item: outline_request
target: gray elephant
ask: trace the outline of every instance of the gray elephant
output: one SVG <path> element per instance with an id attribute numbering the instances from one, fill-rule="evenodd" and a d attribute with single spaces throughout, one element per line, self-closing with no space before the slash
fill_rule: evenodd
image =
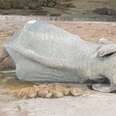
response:
<path id="1" fill-rule="evenodd" d="M 116 85 L 116 44 L 110 41 L 103 39 L 99 39 L 101 40 L 97 43 L 93 43 L 86 41 L 82 40 L 79 36 L 72 34 L 56 26 L 43 21 L 39 21 L 34 20 L 27 22 L 27 23 L 21 31 L 15 34 L 12 38 L 5 46 L 6 49 L 9 54 L 12 58 L 16 66 L 16 74 L 18 79 L 29 81 L 44 82 L 66 82 L 85 83 L 92 82 L 92 86 L 90 86 L 92 89 L 104 92 L 114 92 L 116 88 L 115 83 Z M 106 84 L 105 82 L 107 82 L 107 86 Z"/>

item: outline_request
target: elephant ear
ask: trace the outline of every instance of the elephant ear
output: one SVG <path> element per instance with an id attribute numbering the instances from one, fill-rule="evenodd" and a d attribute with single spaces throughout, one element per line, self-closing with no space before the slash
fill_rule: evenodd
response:
<path id="1" fill-rule="evenodd" d="M 116 54 L 116 44 L 105 44 L 107 45 L 102 45 L 97 51 L 97 56 L 100 57 L 107 57 L 113 55 L 115 52 Z"/>

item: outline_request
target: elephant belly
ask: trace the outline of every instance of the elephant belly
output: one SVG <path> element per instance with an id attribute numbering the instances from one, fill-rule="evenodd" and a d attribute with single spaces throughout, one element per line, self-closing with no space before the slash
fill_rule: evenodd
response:
<path id="1" fill-rule="evenodd" d="M 81 82 L 83 79 L 78 75 L 77 70 L 73 70 L 64 68 L 61 69 L 55 68 L 50 67 L 37 62 L 30 59 L 28 59 L 20 54 L 16 53 L 18 54 L 15 54 L 15 58 L 17 61 L 16 66 L 16 70 L 17 78 L 19 78 L 21 80 L 29 81 L 44 82 Z M 21 60 L 18 60 L 19 59 Z"/>

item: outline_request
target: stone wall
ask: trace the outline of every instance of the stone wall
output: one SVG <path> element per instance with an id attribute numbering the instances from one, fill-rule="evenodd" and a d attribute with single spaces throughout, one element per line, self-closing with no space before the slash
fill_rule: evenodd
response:
<path id="1" fill-rule="evenodd" d="M 0 0 L 0 9 L 38 9 L 42 6 L 47 7 L 54 7 L 58 5 L 61 5 L 59 4 L 63 2 L 66 0 Z"/>

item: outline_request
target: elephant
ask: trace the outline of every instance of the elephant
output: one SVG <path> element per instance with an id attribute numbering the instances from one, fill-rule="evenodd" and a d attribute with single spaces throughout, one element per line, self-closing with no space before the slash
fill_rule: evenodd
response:
<path id="1" fill-rule="evenodd" d="M 15 33 L 11 39 L 5 44 L 5 48 L 8 53 L 12 59 L 16 67 L 16 74 L 18 79 L 27 81 L 42 82 L 63 82 L 67 83 L 71 82 L 76 83 L 89 83 L 88 86 L 92 89 L 103 92 L 115 92 L 116 88 L 116 44 L 113 42 L 109 40 L 103 38 L 98 41 L 100 42 L 95 43 L 83 40 L 77 35 L 71 34 L 73 33 L 68 32 L 61 28 L 49 23 L 50 22 L 39 20 L 40 21 L 35 20 L 31 20 L 26 23 L 23 29 L 19 32 Z"/>

